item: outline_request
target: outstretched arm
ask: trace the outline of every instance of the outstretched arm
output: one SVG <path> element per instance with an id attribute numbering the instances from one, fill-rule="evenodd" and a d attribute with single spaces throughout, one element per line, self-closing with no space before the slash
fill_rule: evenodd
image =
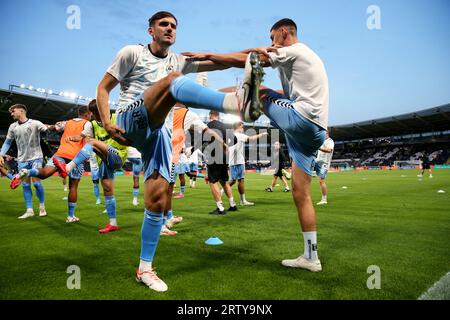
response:
<path id="1" fill-rule="evenodd" d="M 182 53 L 188 60 L 201 62 L 197 72 L 206 71 L 220 70 L 232 67 L 244 68 L 246 59 L 250 52 L 257 52 L 260 56 L 261 61 L 263 66 L 270 66 L 269 56 L 269 52 L 275 52 L 277 48 L 271 47 L 256 47 L 258 48 L 248 49 L 240 52 L 224 54 L 216 53 L 200 53 L 186 52 Z M 203 70 L 203 68 L 211 68 L 208 70 Z"/>
<path id="2" fill-rule="evenodd" d="M 0 165 L 3 165 L 4 163 L 4 161 L 3 156 L 6 155 L 6 154 L 10 148 L 12 143 L 12 139 L 8 139 L 8 137 L 3 144 L 1 149 L 0 152 Z"/>
<path id="3" fill-rule="evenodd" d="M 217 142 L 218 142 L 224 146 L 226 150 L 227 148 L 228 150 L 228 146 L 222 138 L 215 130 L 208 128 L 207 127 L 204 131 L 205 134 L 208 134 L 215 138 Z"/>
<path id="4" fill-rule="evenodd" d="M 268 135 L 268 132 L 263 132 L 261 133 L 256 135 L 250 136 L 248 138 L 249 141 L 254 141 L 264 136 Z"/>
<path id="5" fill-rule="evenodd" d="M 319 148 L 319 150 L 325 153 L 330 153 L 334 150 L 332 148 L 328 148 L 323 147 Z"/>

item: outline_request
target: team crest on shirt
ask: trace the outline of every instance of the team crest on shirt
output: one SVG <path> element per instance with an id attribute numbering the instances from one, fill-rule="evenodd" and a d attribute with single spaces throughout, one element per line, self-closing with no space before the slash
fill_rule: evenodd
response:
<path id="1" fill-rule="evenodd" d="M 175 71 L 174 70 L 174 66 L 170 64 L 168 66 L 167 64 L 166 71 L 168 73 Z"/>

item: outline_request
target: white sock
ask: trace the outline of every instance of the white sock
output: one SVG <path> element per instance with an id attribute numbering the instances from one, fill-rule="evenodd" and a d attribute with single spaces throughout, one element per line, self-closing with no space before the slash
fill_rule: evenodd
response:
<path id="1" fill-rule="evenodd" d="M 39 206 L 41 211 L 45 211 L 45 204 L 40 204 L 40 206 Z"/>
<path id="2" fill-rule="evenodd" d="M 217 203 L 216 201 L 216 204 L 220 211 L 224 211 L 225 209 L 223 205 L 222 201 L 218 201 Z"/>
<path id="3" fill-rule="evenodd" d="M 241 202 L 246 202 L 246 199 L 245 194 L 240 194 L 240 198 Z"/>
<path id="4" fill-rule="evenodd" d="M 76 164 L 72 161 L 70 161 L 66 166 L 66 172 L 69 173 L 76 167 Z"/>
<path id="5" fill-rule="evenodd" d="M 27 208 L 26 212 L 29 213 L 34 213 L 34 212 L 33 208 Z"/>
<path id="6" fill-rule="evenodd" d="M 230 207 L 232 207 L 236 206 L 236 204 L 234 200 L 234 197 L 230 197 L 229 200 Z"/>
<path id="7" fill-rule="evenodd" d="M 322 195 L 322 201 L 327 201 L 327 195 Z"/>
<path id="8" fill-rule="evenodd" d="M 304 258 L 308 259 L 309 260 L 316 260 L 318 259 L 317 246 L 317 233 L 316 231 L 312 231 L 310 232 L 303 232 L 304 242 Z"/>
<path id="9" fill-rule="evenodd" d="M 153 270 L 152 269 L 152 262 L 148 262 L 146 261 L 140 260 L 139 269 L 140 272 L 149 271 Z"/>
<path id="10" fill-rule="evenodd" d="M 117 222 L 116 218 L 110 218 L 110 225 L 115 226 L 117 226 Z"/>
<path id="11" fill-rule="evenodd" d="M 231 93 L 227 93 L 225 96 L 222 106 L 225 113 L 229 113 L 237 115 L 239 115 L 238 109 L 239 111 L 238 104 L 238 100 L 235 92 Z"/>

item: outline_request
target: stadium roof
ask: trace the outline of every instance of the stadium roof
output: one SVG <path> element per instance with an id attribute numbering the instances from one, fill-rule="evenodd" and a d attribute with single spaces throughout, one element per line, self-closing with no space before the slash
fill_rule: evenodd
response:
<path id="1" fill-rule="evenodd" d="M 397 136 L 433 132 L 440 132 L 450 130 L 450 104 L 444 105 L 420 111 L 401 115 L 354 123 L 345 125 L 331 126 L 331 135 L 335 141 L 347 141 L 383 137 Z M 86 105 L 87 101 L 80 101 L 76 99 L 53 98 L 52 95 L 0 89 L 0 130 L 5 132 L 12 122 L 8 109 L 11 105 L 18 103 L 26 104 L 28 111 L 28 117 L 39 120 L 47 124 L 53 124 L 61 120 L 65 120 L 73 118 L 77 116 L 77 110 L 80 105 Z M 254 124 L 253 126 L 257 128 L 267 128 L 267 125 Z"/>
<path id="2" fill-rule="evenodd" d="M 32 94 L 21 92 L 17 92 L 8 90 L 0 89 L 0 130 L 7 130 L 12 121 L 8 110 L 10 106 L 20 103 L 26 105 L 28 110 L 27 115 L 30 118 L 38 120 L 46 124 L 53 124 L 58 121 L 71 119 L 77 116 L 77 110 L 80 105 L 86 105 L 86 102 L 74 103 L 74 100 L 64 99 L 56 99 L 44 94 Z"/>
<path id="3" fill-rule="evenodd" d="M 450 130 L 450 104 L 446 104 L 437 107 L 431 108 L 416 112 L 393 116 L 372 120 L 337 126 L 331 126 L 330 129 L 332 138 L 336 141 L 347 141 L 364 139 L 369 138 L 399 136 L 435 132 L 441 132 Z"/>

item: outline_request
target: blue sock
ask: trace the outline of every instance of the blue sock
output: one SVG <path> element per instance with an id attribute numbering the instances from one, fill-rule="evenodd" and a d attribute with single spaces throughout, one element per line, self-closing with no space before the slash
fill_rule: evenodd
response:
<path id="1" fill-rule="evenodd" d="M 90 158 L 91 155 L 93 151 L 93 146 L 87 143 L 78 153 L 72 161 L 77 165 L 79 165 L 83 163 Z"/>
<path id="2" fill-rule="evenodd" d="M 176 100 L 185 104 L 189 107 L 196 108 L 212 110 L 220 112 L 224 112 L 223 106 L 223 102 L 225 97 L 225 93 L 212 90 L 201 85 L 191 80 L 185 76 L 180 76 L 174 80 L 171 84 L 170 89 L 172 95 Z"/>
<path id="3" fill-rule="evenodd" d="M 185 191 L 185 186 L 181 186 L 180 189 L 180 191 L 183 195 Z"/>
<path id="4" fill-rule="evenodd" d="M 134 197 L 138 197 L 139 193 L 139 188 L 133 188 L 133 195 Z"/>
<path id="5" fill-rule="evenodd" d="M 141 232 L 141 252 L 140 259 L 148 262 L 152 262 L 157 246 L 160 237 L 160 233 L 163 222 L 163 213 L 157 213 L 145 210 L 143 222 Z"/>
<path id="6" fill-rule="evenodd" d="M 31 184 L 29 183 L 24 182 L 22 183 L 23 189 L 23 195 L 27 209 L 33 208 L 32 201 L 32 195 Z"/>
<path id="7" fill-rule="evenodd" d="M 8 172 L 6 176 L 9 180 L 11 180 L 15 177 L 13 175 Z"/>
<path id="8" fill-rule="evenodd" d="M 28 177 L 37 177 L 39 173 L 39 170 L 37 169 L 32 168 L 34 169 L 29 169 L 28 172 Z"/>
<path id="9" fill-rule="evenodd" d="M 99 184 L 95 184 L 94 182 L 94 192 L 96 199 L 99 199 L 100 197 Z"/>
<path id="10" fill-rule="evenodd" d="M 112 219 L 116 218 L 116 200 L 114 196 L 105 196 L 105 202 L 107 213 L 110 219 Z"/>
<path id="11" fill-rule="evenodd" d="M 68 216 L 70 217 L 74 217 L 75 207 L 76 207 L 76 203 L 68 202 Z"/>
<path id="12" fill-rule="evenodd" d="M 173 211 L 172 210 L 168 210 L 167 219 L 168 220 L 172 218 L 173 216 Z"/>
<path id="13" fill-rule="evenodd" d="M 36 182 L 38 183 L 33 183 L 33 184 L 35 188 L 37 197 L 38 197 L 40 205 L 45 203 L 45 195 L 43 186 L 41 182 Z"/>

